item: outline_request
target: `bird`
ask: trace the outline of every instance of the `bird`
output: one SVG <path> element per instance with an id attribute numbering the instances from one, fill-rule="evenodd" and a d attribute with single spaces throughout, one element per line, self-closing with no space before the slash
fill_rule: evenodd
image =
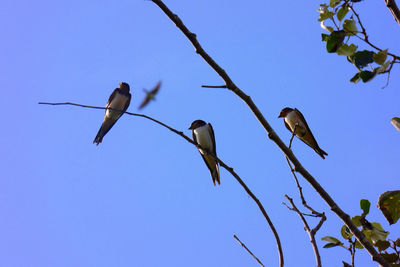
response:
<path id="1" fill-rule="evenodd" d="M 153 88 L 152 90 L 148 91 L 144 89 L 143 90 L 145 91 L 146 95 L 142 102 L 138 108 L 140 110 L 146 106 L 150 101 L 155 99 L 155 96 L 158 92 L 161 86 L 161 81 L 159 81 Z"/>
<path id="2" fill-rule="evenodd" d="M 284 107 L 286 108 L 282 109 L 278 117 L 279 118 L 284 118 L 284 123 L 287 129 L 291 132 L 295 131 L 295 135 L 301 140 L 309 146 L 323 159 L 328 155 L 325 151 L 320 148 L 309 127 L 303 115 L 298 109 L 294 108 Z"/>
<path id="3" fill-rule="evenodd" d="M 105 107 L 106 108 L 103 122 L 93 142 L 98 145 L 102 142 L 103 138 L 127 109 L 129 106 L 131 99 L 130 88 L 129 83 L 121 82 L 118 88 L 115 89 L 110 96 L 107 103 Z"/>
<path id="4" fill-rule="evenodd" d="M 216 146 L 215 137 L 212 125 L 201 120 L 196 120 L 192 122 L 191 127 L 189 127 L 192 131 L 193 140 L 203 148 L 214 154 L 216 157 Z M 199 151 L 210 172 L 213 182 L 215 187 L 217 182 L 220 186 L 220 176 L 218 162 L 213 156 L 209 155 L 204 151 L 202 149 L 198 148 Z"/>

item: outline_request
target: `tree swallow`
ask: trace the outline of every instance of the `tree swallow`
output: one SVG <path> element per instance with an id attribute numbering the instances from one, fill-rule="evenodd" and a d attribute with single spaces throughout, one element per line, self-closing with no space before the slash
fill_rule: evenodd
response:
<path id="1" fill-rule="evenodd" d="M 214 132 L 211 123 L 206 124 L 203 120 L 194 120 L 189 128 L 192 130 L 193 140 L 203 148 L 208 150 L 216 156 L 216 145 Z M 218 162 L 210 155 L 209 155 L 200 148 L 199 151 L 211 174 L 214 185 L 215 187 L 217 181 L 220 186 L 220 178 Z"/>
<path id="2" fill-rule="evenodd" d="M 130 103 L 131 99 L 131 94 L 129 93 L 130 89 L 129 84 L 125 83 L 126 82 L 121 82 L 118 89 L 117 87 L 110 96 L 106 105 L 105 116 L 102 124 L 93 142 L 97 144 L 97 145 L 102 142 L 103 138 L 127 109 Z M 110 111 L 108 108 L 114 109 Z"/>
<path id="3" fill-rule="evenodd" d="M 309 146 L 314 149 L 314 151 L 318 154 L 324 159 L 325 159 L 324 155 L 329 155 L 325 151 L 320 148 L 311 131 L 304 117 L 301 112 L 297 108 L 293 109 L 286 106 L 279 114 L 278 118 L 284 118 L 284 123 L 287 129 L 291 132 L 295 131 L 295 135 L 301 140 Z"/>
<path id="4" fill-rule="evenodd" d="M 140 110 L 141 109 L 145 107 L 151 100 L 155 100 L 155 96 L 158 92 L 161 86 L 161 81 L 159 81 L 153 88 L 152 90 L 148 91 L 144 89 L 146 96 L 140 105 L 138 109 Z"/>

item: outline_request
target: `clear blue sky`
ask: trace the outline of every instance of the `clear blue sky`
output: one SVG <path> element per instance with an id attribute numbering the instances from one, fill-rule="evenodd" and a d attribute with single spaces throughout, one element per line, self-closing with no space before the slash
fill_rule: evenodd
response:
<path id="1" fill-rule="evenodd" d="M 123 116 L 97 148 L 92 142 L 103 119 L 103 111 L 66 106 L 54 107 L 37 105 L 39 101 L 70 101 L 84 104 L 104 106 L 111 92 L 122 81 L 130 83 L 133 97 L 129 111 L 136 112 L 144 91 L 162 79 L 163 85 L 157 98 L 143 112 L 192 135 L 187 129 L 193 120 L 202 119 L 212 123 L 216 134 L 218 155 L 238 172 L 262 202 L 280 234 L 287 266 L 314 266 L 314 257 L 308 238 L 297 215 L 281 204 L 286 193 L 300 206 L 296 187 L 283 155 L 267 135 L 244 103 L 228 90 L 200 88 L 202 84 L 220 85 L 222 81 L 194 51 L 189 42 L 157 6 L 149 1 L 19 1 L 3 0 L 0 12 L 0 59 L 0 85 L 3 98 L 0 173 L 0 266 L 15 267 L 76 266 L 258 266 L 232 237 L 237 234 L 267 266 L 276 266 L 278 261 L 275 241 L 258 208 L 228 172 L 221 170 L 221 187 L 213 187 L 210 175 L 197 150 L 178 136 L 142 118 Z M 365 197 L 372 202 L 369 220 L 381 222 L 392 238 L 400 237 L 398 225 L 390 227 L 375 207 L 379 194 L 387 190 L 399 189 L 399 148 L 400 134 L 390 123 L 390 118 L 400 115 L 400 67 L 394 66 L 389 87 L 380 89 L 386 82 L 386 75 L 365 84 L 348 82 L 356 70 L 344 58 L 326 53 L 321 38 L 322 30 L 317 19 L 318 1 L 297 1 L 287 2 L 254 0 L 250 2 L 218 0 L 188 1 L 165 0 L 167 4 L 198 37 L 203 46 L 231 76 L 238 86 L 251 96 L 279 135 L 288 143 L 290 135 L 277 115 L 284 106 L 296 107 L 303 112 L 321 147 L 330 154 L 325 161 L 299 140 L 294 141 L 294 152 L 307 169 L 312 173 L 345 211 L 352 215 L 360 215 L 359 200 Z M 360 2 L 357 6 L 372 42 L 399 55 L 400 29 L 381 0 Z M 341 222 L 305 181 L 301 179 L 307 199 L 312 206 L 327 213 L 328 219 L 316 236 L 322 248 L 321 237 L 327 235 L 339 236 Z M 324 266 L 340 266 L 342 260 L 351 261 L 348 252 L 340 248 L 320 249 Z M 365 251 L 357 251 L 357 266 L 376 266 Z"/>

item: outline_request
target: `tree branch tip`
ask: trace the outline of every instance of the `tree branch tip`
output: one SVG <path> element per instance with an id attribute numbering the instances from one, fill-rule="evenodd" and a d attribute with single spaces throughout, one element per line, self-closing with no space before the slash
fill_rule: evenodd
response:
<path id="1" fill-rule="evenodd" d="M 227 86 L 225 85 L 214 85 L 216 86 L 212 85 L 201 85 L 202 88 L 227 88 Z"/>

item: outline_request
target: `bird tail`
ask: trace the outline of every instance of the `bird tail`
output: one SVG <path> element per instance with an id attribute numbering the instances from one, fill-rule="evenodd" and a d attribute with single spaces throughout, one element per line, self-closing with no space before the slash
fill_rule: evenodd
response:
<path id="1" fill-rule="evenodd" d="M 97 145 L 102 142 L 103 138 L 109 131 L 111 129 L 118 119 L 116 120 L 110 120 L 105 118 L 93 142 L 94 143 L 98 144 Z"/>
<path id="2" fill-rule="evenodd" d="M 318 147 L 315 151 L 320 155 L 322 159 L 325 159 L 325 156 L 329 155 L 325 152 L 325 151 Z"/>
<path id="3" fill-rule="evenodd" d="M 219 186 L 220 184 L 220 180 L 219 167 L 217 163 L 216 166 L 216 167 L 212 173 L 212 177 L 214 185 L 215 186 L 216 186 L 216 182 L 217 182 Z"/>
<path id="4" fill-rule="evenodd" d="M 99 130 L 93 142 L 94 143 L 96 143 L 96 145 L 99 145 L 102 141 L 105 134 L 104 135 L 103 125 L 102 125 Z"/>

